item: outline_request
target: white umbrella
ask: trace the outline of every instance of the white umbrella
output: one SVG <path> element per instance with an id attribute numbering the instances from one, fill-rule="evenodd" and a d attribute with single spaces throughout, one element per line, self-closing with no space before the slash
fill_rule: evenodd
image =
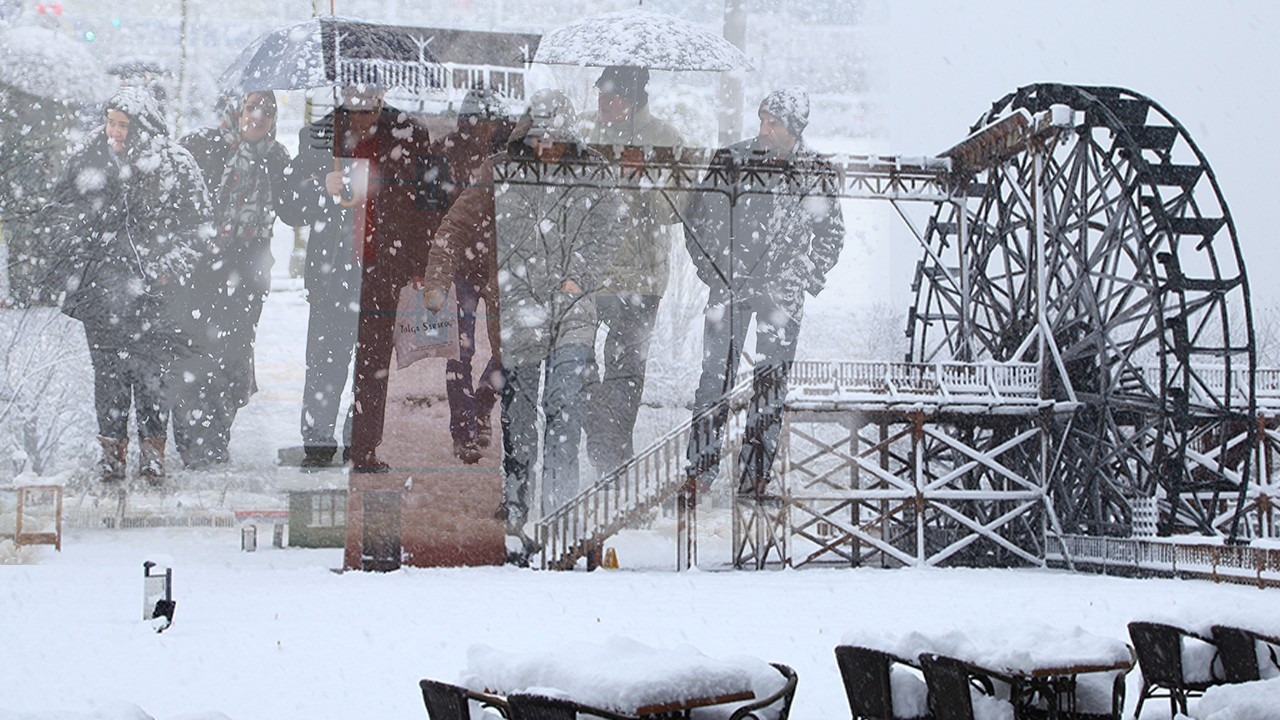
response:
<path id="1" fill-rule="evenodd" d="M 90 104 L 106 99 L 114 86 L 98 62 L 83 44 L 55 31 L 37 27 L 16 27 L 0 33 L 0 81 L 30 95 L 69 104 Z"/>
<path id="2" fill-rule="evenodd" d="M 737 47 L 716 33 L 669 14 L 637 8 L 586 17 L 543 35 L 533 61 L 541 63 L 599 67 L 616 66 L 642 67 L 654 70 L 699 71 L 724 71 L 749 66 L 747 59 Z"/>

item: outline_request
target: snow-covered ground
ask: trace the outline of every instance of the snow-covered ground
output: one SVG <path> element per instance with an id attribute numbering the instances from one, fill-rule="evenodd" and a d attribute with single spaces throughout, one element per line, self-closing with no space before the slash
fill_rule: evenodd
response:
<path id="1" fill-rule="evenodd" d="M 798 720 L 849 716 L 832 651 L 846 636 L 917 632 L 938 635 L 957 630 L 990 643 L 1026 641 L 1022 628 L 1041 627 L 1045 644 L 1080 631 L 1126 641 L 1125 623 L 1137 618 L 1166 618 L 1196 626 L 1217 619 L 1278 625 L 1275 591 L 1194 581 L 1120 579 L 1037 570 L 816 570 L 757 572 L 639 572 L 626 569 L 651 550 L 619 549 L 623 570 L 563 573 L 508 568 L 403 570 L 388 574 L 331 573 L 342 561 L 338 550 L 267 549 L 241 553 L 237 530 L 71 531 L 61 554 L 45 549 L 31 564 L 0 567 L 0 718 L 31 720 L 94 717 L 113 720 L 145 717 L 134 706 L 159 719 L 424 717 L 417 682 L 422 677 L 459 681 L 475 644 L 513 652 L 554 651 L 577 642 L 600 644 L 617 635 L 663 649 L 689 644 L 711 657 L 751 656 L 794 666 L 800 678 L 792 716 Z M 172 556 L 177 610 L 172 628 L 159 635 L 140 619 L 142 560 L 159 552 Z M 1148 702 L 1143 718 L 1169 717 L 1167 701 Z M 1138 691 L 1136 671 L 1129 676 L 1128 708 L 1131 714 Z"/>

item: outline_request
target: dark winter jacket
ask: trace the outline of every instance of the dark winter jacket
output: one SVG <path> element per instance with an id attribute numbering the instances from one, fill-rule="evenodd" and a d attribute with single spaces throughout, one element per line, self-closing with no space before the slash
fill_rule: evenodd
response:
<path id="1" fill-rule="evenodd" d="M 697 192 L 691 192 L 685 220 L 686 246 L 700 278 L 711 288 L 711 302 L 725 301 L 730 290 L 736 299 L 762 294 L 787 307 L 801 307 L 804 291 L 816 296 L 825 285 L 825 277 L 837 260 L 844 243 L 844 227 L 834 167 L 799 141 L 787 160 L 778 160 L 757 149 L 754 138 L 719 150 L 712 159 L 710 171 Z"/>
<path id="2" fill-rule="evenodd" d="M 324 175 L 334 170 L 334 112 L 300 131 L 299 152 L 286 170 L 286 190 L 279 199 L 277 209 L 281 220 L 292 227 L 310 226 L 304 280 L 307 291 L 327 296 L 343 292 L 331 283 L 342 281 L 341 268 L 362 260 L 361 310 L 393 310 L 399 289 L 423 270 L 431 235 L 443 209 L 434 203 L 424 178 L 430 141 L 428 130 L 406 113 L 384 105 L 371 140 L 361 143 L 357 152 L 367 151 L 377 174 L 370 180 L 369 197 L 363 209 L 366 227 L 373 231 L 369 242 L 361 250 L 354 247 L 353 221 L 361 208 L 343 206 L 325 190 Z M 348 113 L 340 108 L 336 114 L 339 130 L 345 134 Z M 341 167 L 350 166 L 351 148 L 339 149 Z"/>
<path id="3" fill-rule="evenodd" d="M 580 144 L 569 143 L 565 152 L 580 162 L 601 164 L 600 172 L 584 173 L 581 181 L 566 173 L 544 172 L 538 184 L 501 183 L 494 189 L 503 364 L 530 363 L 546 358 L 553 347 L 590 346 L 594 337 L 596 318 L 594 299 L 604 289 L 606 277 L 624 233 L 626 208 L 602 158 Z M 507 152 L 494 158 L 494 164 L 539 162 L 528 145 L 514 141 Z M 561 291 L 566 279 L 578 284 L 582 292 L 572 294 Z"/>
<path id="4" fill-rule="evenodd" d="M 224 216 L 234 212 L 246 212 L 245 199 L 234 199 L 229 206 L 219 207 L 216 200 L 220 184 L 233 150 L 219 128 L 204 128 L 185 136 L 181 142 L 191 153 L 199 166 L 214 205 L 214 221 L 215 235 L 210 244 L 214 256 L 230 254 L 224 261 L 224 266 L 237 268 L 258 267 L 265 261 L 269 270 L 272 222 L 258 223 L 254 235 L 229 238 L 222 232 Z M 279 142 L 271 142 L 268 152 L 257 161 L 266 177 L 270 188 L 265 198 L 264 215 L 274 221 L 276 201 L 283 189 L 286 169 L 290 161 L 287 150 Z"/>
<path id="5" fill-rule="evenodd" d="M 163 316 L 189 280 L 192 268 L 210 234 L 210 205 L 201 175 L 191 154 L 165 134 L 163 120 L 154 104 L 122 91 L 108 107 L 127 107 L 132 122 L 125 148 L 118 159 L 112 157 L 105 131 L 95 133 L 91 140 L 72 154 L 55 189 L 47 213 L 52 235 L 65 262 L 66 294 L 62 311 L 87 323 L 104 324 L 123 318 L 155 319 Z"/>
<path id="6" fill-rule="evenodd" d="M 669 257 L 672 240 L 670 226 L 678 222 L 683 195 L 673 191 L 624 186 L 622 197 L 628 207 L 629 217 L 624 227 L 624 236 L 609 272 L 606 293 L 615 295 L 632 294 L 660 296 L 666 291 L 669 274 Z M 646 104 L 635 111 L 631 119 L 613 124 L 601 123 L 595 113 L 579 115 L 580 126 L 587 143 L 650 148 L 670 148 L 684 146 L 684 140 L 671 125 L 653 116 Z"/>
<path id="7" fill-rule="evenodd" d="M 449 254 L 449 273 L 463 277 L 481 288 L 496 287 L 496 259 L 494 251 L 494 228 L 491 166 L 484 164 L 498 150 L 490 138 L 468 136 L 456 131 L 432 142 L 430 153 L 441 191 L 453 218 L 446 214 L 437 232 L 428 266 L 444 253 Z M 486 186 L 487 202 L 470 189 L 477 184 Z M 452 209 L 465 194 L 467 198 L 460 212 L 452 213 Z M 439 275 L 433 268 L 428 267 L 428 274 Z M 446 221 L 449 232 L 443 236 Z"/>
<path id="8" fill-rule="evenodd" d="M 185 309 L 179 316 L 204 353 L 204 357 L 193 357 L 175 369 L 178 381 L 171 384 L 176 396 L 184 389 L 218 393 L 222 402 L 237 408 L 246 404 L 256 388 L 253 351 L 256 328 L 265 299 L 270 289 L 271 243 L 276 212 L 276 199 L 284 189 L 284 172 L 290 159 L 286 149 L 275 140 L 274 124 L 268 136 L 253 144 L 241 143 L 239 123 L 244 98 L 224 98 L 221 126 L 198 130 L 182 138 L 182 144 L 192 153 L 208 186 L 214 213 L 214 235 L 205 254 L 199 259 Z M 216 391 L 204 387 L 207 382 L 216 383 Z"/>

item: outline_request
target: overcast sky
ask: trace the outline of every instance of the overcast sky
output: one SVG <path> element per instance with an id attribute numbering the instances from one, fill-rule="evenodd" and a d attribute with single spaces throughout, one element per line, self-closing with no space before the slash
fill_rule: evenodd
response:
<path id="1" fill-rule="evenodd" d="M 1280 258 L 1273 238 L 1279 221 L 1274 177 L 1280 165 L 1280 143 L 1276 137 L 1280 63 L 1280 2 L 1123 2 L 1087 0 L 1054 3 L 1001 1 L 949 2 L 895 0 L 874 14 L 884 31 L 874 34 L 875 81 L 882 90 L 891 152 L 901 155 L 937 154 L 956 142 L 993 101 L 1020 86 L 1044 81 L 1123 86 L 1156 100 L 1188 129 L 1216 173 L 1239 233 L 1256 306 L 1280 302 L 1280 291 L 1269 272 Z M 919 254 L 906 233 L 895 226 L 891 265 L 881 279 L 867 276 L 877 297 L 886 281 L 890 298 L 906 302 L 911 270 Z M 878 248 L 866 248 L 868 265 L 880 268 L 886 259 Z"/>

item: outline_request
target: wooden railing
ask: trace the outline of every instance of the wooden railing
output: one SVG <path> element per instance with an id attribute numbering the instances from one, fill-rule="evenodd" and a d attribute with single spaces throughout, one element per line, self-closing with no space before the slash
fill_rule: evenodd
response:
<path id="1" fill-rule="evenodd" d="M 791 398 L 795 401 L 849 398 L 860 396 L 906 396 L 921 397 L 939 401 L 962 401 L 967 398 L 995 398 L 1038 399 L 1040 389 L 1039 367 L 1030 363 L 987 363 L 981 364 L 946 362 L 939 363 L 798 361 L 793 365 L 790 377 Z"/>
<path id="2" fill-rule="evenodd" d="M 1078 570 L 1129 575 L 1156 575 L 1199 578 L 1257 585 L 1261 587 L 1280 587 L 1280 547 L 1235 546 L 1209 542 L 1201 544 L 1157 538 L 1126 538 L 1069 535 L 1061 537 L 1062 543 L 1049 542 L 1045 558 L 1051 563 L 1065 564 L 1069 561 Z"/>

